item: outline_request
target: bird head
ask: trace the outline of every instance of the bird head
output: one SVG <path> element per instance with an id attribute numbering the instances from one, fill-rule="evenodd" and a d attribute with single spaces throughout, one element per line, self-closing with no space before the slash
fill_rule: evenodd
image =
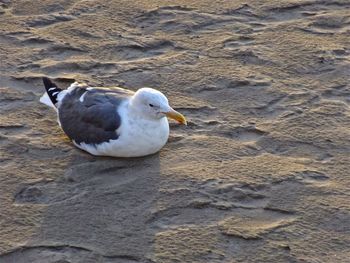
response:
<path id="1" fill-rule="evenodd" d="M 182 124 L 187 125 L 187 122 L 184 116 L 180 113 L 174 110 L 169 104 L 168 100 L 165 95 L 158 91 L 154 89 L 150 88 L 140 88 L 133 96 L 132 101 L 132 105 L 139 113 L 148 118 L 159 119 L 165 117 L 167 117 L 175 120 Z"/>

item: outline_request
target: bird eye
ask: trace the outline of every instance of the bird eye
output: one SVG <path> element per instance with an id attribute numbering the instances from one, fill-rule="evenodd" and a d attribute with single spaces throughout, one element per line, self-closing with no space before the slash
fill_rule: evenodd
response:
<path id="1" fill-rule="evenodd" d="M 154 105 L 153 104 L 149 104 L 150 107 L 154 107 Z"/>

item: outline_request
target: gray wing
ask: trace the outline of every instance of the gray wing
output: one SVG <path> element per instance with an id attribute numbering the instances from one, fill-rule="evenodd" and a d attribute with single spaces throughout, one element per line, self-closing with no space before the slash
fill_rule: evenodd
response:
<path id="1" fill-rule="evenodd" d="M 111 139 L 118 139 L 119 136 L 116 131 L 121 124 L 121 118 L 117 111 L 120 103 L 132 96 L 133 92 L 122 89 L 107 89 L 97 88 L 87 89 L 83 87 L 77 87 L 64 97 L 59 107 L 58 112 L 59 119 L 62 128 L 69 138 L 73 140 L 77 143 L 97 144 L 108 141 Z M 79 100 L 84 93 L 83 101 Z"/>

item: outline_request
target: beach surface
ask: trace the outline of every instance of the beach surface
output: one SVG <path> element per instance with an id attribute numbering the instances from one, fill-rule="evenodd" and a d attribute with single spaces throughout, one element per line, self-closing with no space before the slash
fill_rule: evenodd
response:
<path id="1" fill-rule="evenodd" d="M 350 0 L 244 0 L 229 1 L 201 0 L 181 1 L 153 0 L 138 1 L 86 0 L 1 0 L 0 5 L 0 263 L 159 263 L 163 262 L 258 263 L 346 263 L 350 262 Z M 64 89 L 75 80 L 98 86 L 119 86 L 135 90 L 145 86 L 155 88 L 166 94 L 172 106 L 188 118 L 188 127 L 171 122 L 171 133 L 168 144 L 157 154 L 148 157 L 131 159 L 95 157 L 76 149 L 57 125 L 55 111 L 38 102 L 44 90 L 41 79 L 43 75 L 52 78 Z"/>

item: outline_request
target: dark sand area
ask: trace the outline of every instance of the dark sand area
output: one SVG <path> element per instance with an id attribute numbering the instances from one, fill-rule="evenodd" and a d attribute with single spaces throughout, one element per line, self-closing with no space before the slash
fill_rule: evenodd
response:
<path id="1" fill-rule="evenodd" d="M 0 263 L 111 263 L 166 262 L 329 263 L 350 263 L 350 0 L 241 0 L 233 1 L 197 0 L 185 1 L 147 0 L 143 1 L 93 0 L 1 0 L 0 5 Z M 159 154 L 142 158 L 130 159 L 95 157 L 76 149 L 58 127 L 54 111 L 37 102 L 44 90 L 41 80 L 42 75 L 52 78 L 66 88 L 74 79 L 94 85 L 121 86 L 135 90 L 144 86 L 154 87 L 165 93 L 174 107 L 188 117 L 189 125 L 185 127 L 172 123 L 170 140 Z"/>

